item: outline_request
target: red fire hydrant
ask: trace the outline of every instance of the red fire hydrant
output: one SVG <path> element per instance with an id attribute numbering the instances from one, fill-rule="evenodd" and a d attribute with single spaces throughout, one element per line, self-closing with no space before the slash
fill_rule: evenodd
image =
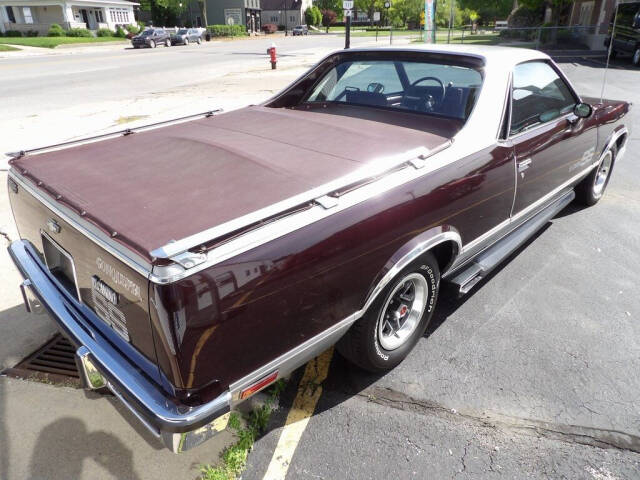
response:
<path id="1" fill-rule="evenodd" d="M 276 46 L 273 42 L 271 46 L 268 50 L 268 51 L 270 55 L 270 60 L 272 69 L 276 69 L 277 59 L 276 50 Z"/>

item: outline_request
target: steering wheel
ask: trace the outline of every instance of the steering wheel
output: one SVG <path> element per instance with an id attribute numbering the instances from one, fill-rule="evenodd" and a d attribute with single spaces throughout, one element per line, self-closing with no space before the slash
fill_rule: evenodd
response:
<path id="1" fill-rule="evenodd" d="M 435 77 L 431 76 L 426 76 L 418 79 L 411 84 L 411 87 L 415 87 L 424 81 L 431 80 L 437 83 L 441 89 L 438 98 L 434 98 L 434 96 L 430 94 L 425 94 L 423 98 L 425 108 L 430 111 L 440 104 L 443 100 L 446 92 L 445 86 L 441 80 Z"/>

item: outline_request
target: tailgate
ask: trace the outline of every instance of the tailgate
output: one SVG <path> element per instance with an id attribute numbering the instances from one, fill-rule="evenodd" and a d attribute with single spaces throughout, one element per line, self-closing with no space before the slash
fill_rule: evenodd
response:
<path id="1" fill-rule="evenodd" d="M 31 242 L 62 287 L 82 304 L 93 310 L 103 323 L 94 326 L 102 331 L 116 344 L 130 344 L 149 361 L 156 363 L 156 359 L 149 317 L 148 278 L 140 271 L 130 267 L 80 231 L 69 216 L 53 210 L 43 203 L 49 197 L 29 181 L 11 171 L 8 180 L 9 198 L 20 237 Z"/>

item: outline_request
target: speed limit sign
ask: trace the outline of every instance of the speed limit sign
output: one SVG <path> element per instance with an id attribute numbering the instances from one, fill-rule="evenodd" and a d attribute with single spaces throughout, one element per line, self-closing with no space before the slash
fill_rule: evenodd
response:
<path id="1" fill-rule="evenodd" d="M 343 9 L 346 10 L 352 10 L 354 5 L 354 1 L 352 0 L 343 0 Z"/>

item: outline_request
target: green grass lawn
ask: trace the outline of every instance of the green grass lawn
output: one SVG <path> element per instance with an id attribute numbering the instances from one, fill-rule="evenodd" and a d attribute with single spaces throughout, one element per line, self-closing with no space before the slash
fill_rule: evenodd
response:
<path id="1" fill-rule="evenodd" d="M 115 37 L 2 37 L 0 40 L 0 44 L 11 45 L 20 45 L 45 48 L 53 48 L 63 44 L 83 44 L 98 43 L 118 41 L 127 41 L 126 39 Z"/>
<path id="2" fill-rule="evenodd" d="M 4 45 L 0 44 L 0 51 L 16 51 L 20 50 L 20 49 L 6 45 Z"/>

